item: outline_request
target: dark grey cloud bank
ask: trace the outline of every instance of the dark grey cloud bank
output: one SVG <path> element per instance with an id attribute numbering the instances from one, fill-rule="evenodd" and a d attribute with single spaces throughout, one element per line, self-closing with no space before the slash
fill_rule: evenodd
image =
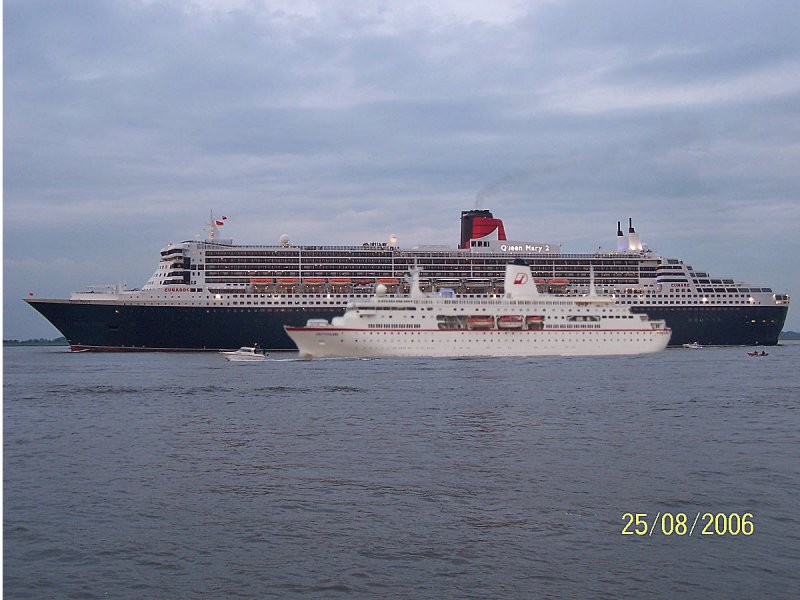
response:
<path id="1" fill-rule="evenodd" d="M 512 237 L 553 240 L 576 252 L 612 246 L 616 220 L 632 215 L 649 246 L 716 273 L 800 293 L 798 268 L 800 217 L 800 45 L 796 31 L 800 13 L 796 2 L 546 2 L 529 4 L 450 2 L 431 9 L 424 3 L 387 4 L 359 2 L 145 2 L 104 0 L 61 3 L 14 0 L 5 2 L 5 83 L 4 296 L 5 338 L 55 334 L 20 298 L 29 291 L 57 297 L 91 284 L 124 280 L 140 286 L 155 268 L 160 246 L 197 234 L 211 208 L 230 217 L 226 232 L 242 242 L 272 242 L 284 232 L 305 243 L 358 243 L 397 234 L 402 244 L 456 242 L 458 212 L 479 202 L 506 219 Z M 800 329 L 794 310 L 787 326 Z"/>

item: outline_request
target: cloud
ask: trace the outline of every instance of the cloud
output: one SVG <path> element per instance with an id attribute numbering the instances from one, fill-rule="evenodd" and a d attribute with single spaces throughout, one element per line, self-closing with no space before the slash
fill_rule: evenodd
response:
<path id="1" fill-rule="evenodd" d="M 511 22 L 524 13 L 522 4 L 516 0 L 498 0 L 489 4 L 478 0 L 442 0 L 432 3 L 421 0 L 411 0 L 401 3 L 383 1 L 355 0 L 332 2 L 321 2 L 317 0 L 185 0 L 180 3 L 185 11 L 213 18 L 244 12 L 259 14 L 271 18 L 296 18 L 330 22 L 345 21 L 368 21 L 378 23 L 384 31 L 393 30 L 400 26 L 411 24 L 416 25 L 421 21 L 458 19 L 468 22 L 480 22 L 498 24 Z M 135 4 L 154 5 L 164 5 L 163 0 L 133 0 Z M 526 4 L 527 10 L 547 2 Z"/>
<path id="2" fill-rule="evenodd" d="M 637 111 L 641 110 L 710 107 L 734 103 L 747 103 L 783 97 L 798 97 L 800 93 L 800 81 L 794 76 L 800 69 L 800 61 L 794 60 L 735 76 L 717 79 L 707 79 L 683 85 L 665 84 L 655 85 L 651 82 L 632 82 L 609 83 L 603 80 L 603 72 L 589 72 L 578 77 L 561 79 L 542 92 L 542 107 L 546 110 L 587 114 L 615 111 Z"/>
<path id="3" fill-rule="evenodd" d="M 594 250 L 619 218 L 630 214 L 651 227 L 653 247 L 675 250 L 669 238 L 715 219 L 718 242 L 704 244 L 706 269 L 750 272 L 767 284 L 800 290 L 800 275 L 787 257 L 799 249 L 741 226 L 764 209 L 782 233 L 796 226 L 800 87 L 794 74 L 800 66 L 800 42 L 795 32 L 800 6 L 791 1 L 732 5 L 727 2 L 413 2 L 209 0 L 88 0 L 76 3 L 12 0 L 5 2 L 5 252 L 12 262 L 30 256 L 47 262 L 52 251 L 85 263 L 87 239 L 122 272 L 102 274 L 142 284 L 154 269 L 156 252 L 165 242 L 194 235 L 212 208 L 238 217 L 229 229 L 237 239 L 261 244 L 285 232 L 302 242 L 356 243 L 397 233 L 402 243 L 456 242 L 458 212 L 481 202 L 505 218 L 514 237 L 562 242 L 565 250 Z M 99 275 L 88 270 L 48 278 L 55 294 L 97 282 Z M 6 280 L 6 317 L 13 313 L 22 285 L 18 268 Z M 737 266 L 724 250 L 732 243 L 759 249 Z M 738 239 L 730 242 L 723 215 Z"/>

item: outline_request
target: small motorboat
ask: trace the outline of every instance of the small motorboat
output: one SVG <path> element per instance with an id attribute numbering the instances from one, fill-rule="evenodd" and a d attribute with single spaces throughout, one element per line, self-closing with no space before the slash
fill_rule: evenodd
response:
<path id="1" fill-rule="evenodd" d="M 695 342 L 683 344 L 684 349 L 685 348 L 698 349 L 703 348 L 703 347 L 699 342 L 695 341 Z"/>
<path id="2" fill-rule="evenodd" d="M 747 354 L 749 356 L 768 356 L 769 354 L 764 351 L 759 352 L 757 351 L 748 351 Z"/>
<path id="3" fill-rule="evenodd" d="M 240 361 L 245 362 L 262 361 L 266 360 L 267 353 L 263 352 L 256 346 L 252 347 L 242 347 L 235 351 L 220 351 L 223 357 L 230 361 Z"/>

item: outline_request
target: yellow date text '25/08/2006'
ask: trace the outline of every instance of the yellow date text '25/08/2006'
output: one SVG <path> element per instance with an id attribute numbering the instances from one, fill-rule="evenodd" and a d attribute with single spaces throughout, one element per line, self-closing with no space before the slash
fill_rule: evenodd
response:
<path id="1" fill-rule="evenodd" d="M 684 513 L 659 512 L 654 516 L 648 513 L 624 513 L 622 517 L 623 525 L 621 535 L 642 536 L 651 536 L 655 533 L 667 536 L 675 535 L 680 536 L 751 536 L 755 531 L 754 514 L 749 512 L 741 513 L 734 512 L 730 513 L 720 512 L 716 513 L 699 511 L 692 515 Z"/>

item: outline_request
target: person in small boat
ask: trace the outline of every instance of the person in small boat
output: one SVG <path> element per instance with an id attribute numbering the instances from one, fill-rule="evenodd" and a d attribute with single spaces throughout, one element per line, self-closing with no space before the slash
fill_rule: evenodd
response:
<path id="1" fill-rule="evenodd" d="M 767 354 L 766 352 L 762 350 L 760 354 L 762 356 L 766 356 Z"/>

